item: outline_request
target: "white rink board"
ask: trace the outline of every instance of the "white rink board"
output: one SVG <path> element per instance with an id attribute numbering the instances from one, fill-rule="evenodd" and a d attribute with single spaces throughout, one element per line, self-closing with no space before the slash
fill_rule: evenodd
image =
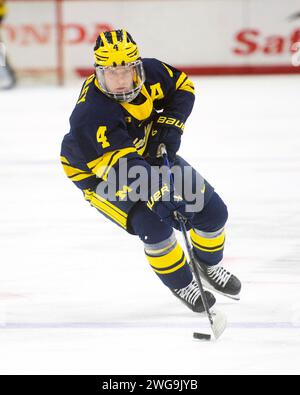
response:
<path id="1" fill-rule="evenodd" d="M 36 68 L 44 69 L 45 68 L 55 68 L 57 64 L 57 33 L 55 23 L 55 3 L 50 1 L 42 2 L 33 2 L 29 1 L 23 2 L 12 2 L 8 1 L 8 12 L 7 17 L 4 21 L 3 29 L 1 29 L 1 38 L 7 44 L 9 56 L 16 67 L 21 69 Z"/>
<path id="2" fill-rule="evenodd" d="M 133 35 L 140 46 L 142 56 L 158 58 L 175 65 L 200 67 L 211 66 L 282 65 L 291 65 L 291 44 L 295 41 L 300 41 L 300 17 L 290 18 L 300 12 L 299 0 L 201 0 L 171 0 L 159 1 L 153 0 L 133 1 L 90 1 L 68 1 L 63 3 L 64 59 L 66 69 L 72 69 L 92 67 L 92 51 L 96 36 L 100 30 L 106 30 L 112 28 L 125 28 Z M 3 34 L 5 41 L 8 45 L 13 63 L 23 67 L 52 67 L 56 59 L 56 37 L 55 14 L 53 2 L 30 2 L 22 3 L 10 1 L 10 9 Z M 30 29 L 36 32 L 35 36 Z"/>

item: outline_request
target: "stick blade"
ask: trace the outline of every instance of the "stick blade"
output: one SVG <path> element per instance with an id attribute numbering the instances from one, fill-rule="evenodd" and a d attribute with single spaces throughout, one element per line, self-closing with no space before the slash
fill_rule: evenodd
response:
<path id="1" fill-rule="evenodd" d="M 215 337 L 217 339 L 220 337 L 225 330 L 227 326 L 227 319 L 225 314 L 220 311 L 216 310 L 212 310 L 211 313 L 213 321 L 212 326 L 212 330 Z"/>

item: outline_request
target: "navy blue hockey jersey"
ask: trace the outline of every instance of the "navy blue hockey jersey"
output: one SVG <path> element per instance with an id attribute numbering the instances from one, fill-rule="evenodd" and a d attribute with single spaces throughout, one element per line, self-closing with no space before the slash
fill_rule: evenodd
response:
<path id="1" fill-rule="evenodd" d="M 61 153 L 61 161 L 66 174 L 81 190 L 94 189 L 101 179 L 106 180 L 110 169 L 117 164 L 120 158 L 138 158 L 142 160 L 147 157 L 147 146 L 150 139 L 154 120 L 157 128 L 161 124 L 172 125 L 183 131 L 185 122 L 192 110 L 194 102 L 194 88 L 193 84 L 186 74 L 156 59 L 142 59 L 146 76 L 146 80 L 139 95 L 130 103 L 122 103 L 108 97 L 102 92 L 94 73 L 84 83 L 77 103 L 70 118 L 70 132 L 63 138 Z"/>

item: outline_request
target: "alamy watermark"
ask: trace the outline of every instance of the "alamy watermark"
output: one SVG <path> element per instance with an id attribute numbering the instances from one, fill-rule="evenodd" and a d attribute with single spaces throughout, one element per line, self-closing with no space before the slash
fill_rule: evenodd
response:
<path id="1" fill-rule="evenodd" d="M 152 208 L 156 201 L 173 201 L 182 202 L 186 205 L 184 209 L 188 212 L 198 212 L 202 210 L 204 205 L 205 185 L 204 178 L 190 166 L 172 166 L 171 169 L 166 166 L 151 166 L 150 170 L 140 165 L 129 166 L 129 161 L 125 158 L 120 158 L 117 170 L 113 167 L 109 170 L 105 167 L 97 168 L 97 176 L 105 180 L 99 183 L 97 187 L 97 194 L 109 201 L 133 201 L 131 202 L 143 201 L 147 202 L 148 207 Z M 105 173 L 108 177 L 102 177 Z"/>
<path id="2" fill-rule="evenodd" d="M 294 53 L 292 56 L 292 65 L 295 67 L 299 67 L 300 65 L 300 42 L 295 42 L 291 48 Z"/>
<path id="3" fill-rule="evenodd" d="M 6 67 L 6 47 L 4 43 L 0 42 L 0 67 Z"/>

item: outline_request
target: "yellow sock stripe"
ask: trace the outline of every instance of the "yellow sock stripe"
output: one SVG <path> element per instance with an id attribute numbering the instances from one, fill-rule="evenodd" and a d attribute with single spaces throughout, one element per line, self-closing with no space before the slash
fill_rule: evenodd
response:
<path id="1" fill-rule="evenodd" d="M 107 181 L 107 177 L 110 170 L 118 161 L 121 158 L 132 152 L 136 152 L 136 149 L 133 147 L 128 147 L 130 148 L 125 148 L 118 150 L 111 151 L 106 153 L 101 157 L 96 159 L 96 160 L 89 162 L 87 165 L 97 176 Z"/>
<path id="2" fill-rule="evenodd" d="M 112 219 L 121 226 L 126 229 L 127 220 L 123 217 L 110 208 L 104 203 L 95 198 L 95 196 L 93 196 L 90 201 L 91 205 L 98 209 Z"/>
<path id="3" fill-rule="evenodd" d="M 173 265 L 168 267 L 168 268 L 163 269 L 159 269 L 152 266 L 152 268 L 156 273 L 161 274 L 168 274 L 176 272 L 178 270 L 186 264 L 186 258 L 183 253 L 182 258 L 179 262 L 177 262 Z"/>
<path id="4" fill-rule="evenodd" d="M 224 244 L 222 244 L 222 245 L 215 248 L 213 248 L 207 249 L 196 243 L 192 240 L 192 243 L 194 247 L 202 251 L 212 253 L 219 251 L 224 249 Z"/>
<path id="5" fill-rule="evenodd" d="M 155 267 L 157 269 L 165 269 L 169 267 L 177 262 L 182 258 L 183 252 L 183 251 L 179 244 L 176 242 L 177 244 L 175 248 L 167 254 L 159 256 L 151 256 L 150 254 L 146 253 L 147 258 L 151 266 Z"/>
<path id="6" fill-rule="evenodd" d="M 152 256 L 146 253 L 148 261 L 149 261 L 150 265 L 160 269 L 166 268 L 173 264 L 181 259 L 183 251 L 178 242 L 176 246 L 173 250 L 166 254 L 161 256 L 155 257 Z"/>
<path id="7" fill-rule="evenodd" d="M 224 231 L 218 236 L 214 238 L 207 238 L 199 235 L 192 229 L 190 232 L 191 240 L 198 244 L 204 248 L 216 248 L 224 244 L 225 240 L 225 233 Z"/>

